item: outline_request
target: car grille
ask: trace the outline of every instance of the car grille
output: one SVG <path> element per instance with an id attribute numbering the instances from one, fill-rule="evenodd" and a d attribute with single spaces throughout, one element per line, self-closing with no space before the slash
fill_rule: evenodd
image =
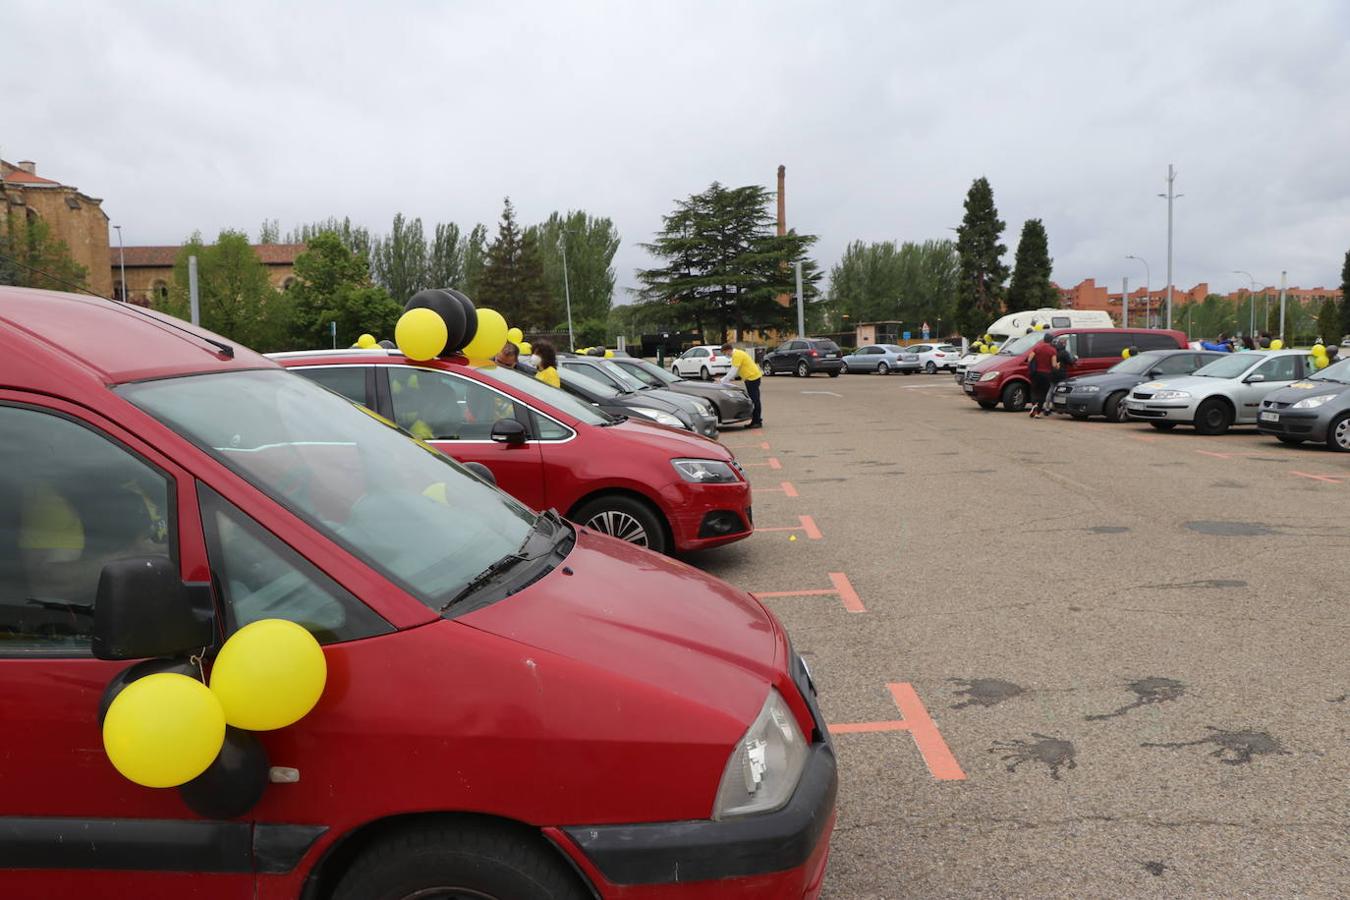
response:
<path id="1" fill-rule="evenodd" d="M 967 368 L 965 376 L 965 383 L 974 383 L 978 381 L 980 374 L 977 370 Z"/>
<path id="2" fill-rule="evenodd" d="M 1147 400 L 1153 397 L 1153 393 L 1144 393 L 1136 392 L 1131 395 L 1133 399 L 1143 400 Z"/>
<path id="3" fill-rule="evenodd" d="M 1289 408 L 1293 404 L 1289 403 L 1266 400 L 1262 404 L 1263 408 L 1275 410 L 1280 410 Z"/>

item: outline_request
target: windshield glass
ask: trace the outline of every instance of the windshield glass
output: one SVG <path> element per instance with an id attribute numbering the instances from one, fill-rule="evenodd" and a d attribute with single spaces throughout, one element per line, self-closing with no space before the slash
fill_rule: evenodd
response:
<path id="1" fill-rule="evenodd" d="M 199 447 L 435 610 L 492 564 L 518 551 L 531 534 L 538 516 L 427 445 L 416 442 L 362 408 L 304 378 L 285 371 L 260 370 L 179 377 L 122 386 L 119 390 L 127 399 Z"/>
<path id="2" fill-rule="evenodd" d="M 1254 366 L 1264 361 L 1266 354 L 1235 354 L 1226 356 L 1199 368 L 1193 373 L 1198 376 L 1221 378 L 1234 378 L 1241 375 Z"/>
<path id="3" fill-rule="evenodd" d="M 600 380 L 599 376 L 593 377 L 578 373 L 574 368 L 562 367 L 559 371 L 560 380 L 566 385 L 578 388 L 582 392 L 603 399 L 610 400 L 621 397 L 623 393 L 611 385 Z"/>
<path id="4" fill-rule="evenodd" d="M 637 360 L 633 363 L 621 364 L 629 373 L 651 385 L 658 387 L 673 384 L 681 380 L 665 370 L 645 360 Z"/>
<path id="5" fill-rule="evenodd" d="M 1011 340 L 999 349 L 999 355 L 1016 355 L 1028 353 L 1037 343 L 1044 341 L 1044 332 L 1034 332 Z"/>
<path id="6" fill-rule="evenodd" d="M 600 425 L 613 424 L 614 419 L 591 405 L 522 371 L 492 364 L 475 366 L 475 371 L 492 380 L 514 389 L 585 424 Z M 565 373 L 559 373 L 562 380 L 568 380 Z"/>
<path id="7" fill-rule="evenodd" d="M 890 344 L 880 345 L 883 349 L 891 353 L 900 353 L 904 352 L 904 348 L 898 345 Z"/>
<path id="8" fill-rule="evenodd" d="M 1144 354 L 1140 354 L 1123 360 L 1111 367 L 1108 371 L 1112 373 L 1127 374 L 1142 374 L 1148 371 L 1151 367 L 1159 362 L 1159 358 Z"/>
<path id="9" fill-rule="evenodd" d="M 1337 362 L 1320 371 L 1316 372 L 1309 376 L 1309 380 L 1319 380 L 1346 383 L 1350 383 L 1350 357 Z"/>
<path id="10" fill-rule="evenodd" d="M 600 366 L 607 374 L 629 390 L 635 391 L 646 390 L 649 386 L 628 372 L 627 368 L 610 360 L 604 360 L 600 362 Z"/>

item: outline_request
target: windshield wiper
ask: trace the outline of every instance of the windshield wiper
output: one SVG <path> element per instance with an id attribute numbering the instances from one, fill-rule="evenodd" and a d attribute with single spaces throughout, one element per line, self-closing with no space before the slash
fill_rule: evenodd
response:
<path id="1" fill-rule="evenodd" d="M 550 509 L 538 517 L 530 533 L 517 551 L 496 561 L 472 579 L 440 608 L 440 612 L 445 613 L 452 607 L 497 579 L 505 573 L 520 564 L 536 561 L 555 552 L 558 547 L 570 534 L 567 524 L 555 510 Z M 536 535 L 545 533 L 538 526 L 545 521 L 550 527 L 547 533 L 548 547 L 543 552 L 531 554 L 525 552 Z"/>
<path id="2" fill-rule="evenodd" d="M 600 427 L 610 427 L 628 421 L 629 416 L 620 414 L 611 414 L 611 421 L 602 423 Z"/>

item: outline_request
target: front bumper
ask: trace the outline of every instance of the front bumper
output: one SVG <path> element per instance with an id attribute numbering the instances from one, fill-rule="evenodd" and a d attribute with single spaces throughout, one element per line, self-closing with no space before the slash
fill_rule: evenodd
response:
<path id="1" fill-rule="evenodd" d="M 1326 441 L 1331 416 L 1322 414 L 1316 410 L 1269 409 L 1263 405 L 1256 422 L 1258 432 L 1274 436 L 1284 436 L 1319 442 Z M 1278 417 L 1273 420 L 1269 419 L 1270 414 Z"/>
<path id="2" fill-rule="evenodd" d="M 1053 409 L 1058 412 L 1062 411 L 1073 415 L 1094 416 L 1103 415 L 1103 406 L 1105 397 L 1110 395 L 1100 391 L 1091 393 L 1081 393 L 1070 391 L 1062 392 L 1057 387 L 1053 395 L 1052 404 Z"/>
<path id="3" fill-rule="evenodd" d="M 998 402 L 1001 398 L 1001 393 L 1004 382 L 1002 378 L 989 381 L 970 381 L 968 375 L 966 380 L 962 383 L 962 389 L 972 400 L 988 402 Z M 976 377 L 980 377 L 977 372 Z"/>
<path id="4" fill-rule="evenodd" d="M 709 415 L 695 415 L 691 416 L 694 426 L 693 431 L 705 437 L 716 439 L 718 435 L 718 417 L 714 414 Z"/>
<path id="5" fill-rule="evenodd" d="M 1128 418 L 1149 421 L 1193 422 L 1198 401 L 1194 398 L 1187 401 L 1156 401 L 1151 399 L 1139 400 L 1132 393 L 1124 400 Z"/>
<path id="6" fill-rule="evenodd" d="M 753 519 L 750 484 L 745 481 L 717 484 L 698 484 L 676 479 L 661 491 L 661 505 L 670 525 L 675 549 L 680 552 L 702 550 L 739 541 L 753 534 Z M 739 525 L 732 530 L 726 529 L 733 517 Z"/>
<path id="7" fill-rule="evenodd" d="M 719 397 L 714 401 L 721 423 L 733 423 L 750 419 L 753 411 L 753 405 L 748 395 L 739 390 L 732 393 L 737 393 L 738 397 Z"/>

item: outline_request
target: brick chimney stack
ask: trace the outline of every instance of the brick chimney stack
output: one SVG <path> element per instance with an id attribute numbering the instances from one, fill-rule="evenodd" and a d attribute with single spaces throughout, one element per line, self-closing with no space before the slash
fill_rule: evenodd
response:
<path id="1" fill-rule="evenodd" d="M 19 161 L 17 165 L 23 171 L 31 175 L 36 175 L 36 163 L 30 160 L 28 161 Z M 780 222 L 781 220 L 781 200 L 780 202 Z M 780 186 L 781 184 L 781 166 L 780 168 Z"/>
<path id="2" fill-rule="evenodd" d="M 785 235 L 787 230 L 785 200 L 785 165 L 779 165 L 777 172 L 777 233 L 780 237 Z"/>

